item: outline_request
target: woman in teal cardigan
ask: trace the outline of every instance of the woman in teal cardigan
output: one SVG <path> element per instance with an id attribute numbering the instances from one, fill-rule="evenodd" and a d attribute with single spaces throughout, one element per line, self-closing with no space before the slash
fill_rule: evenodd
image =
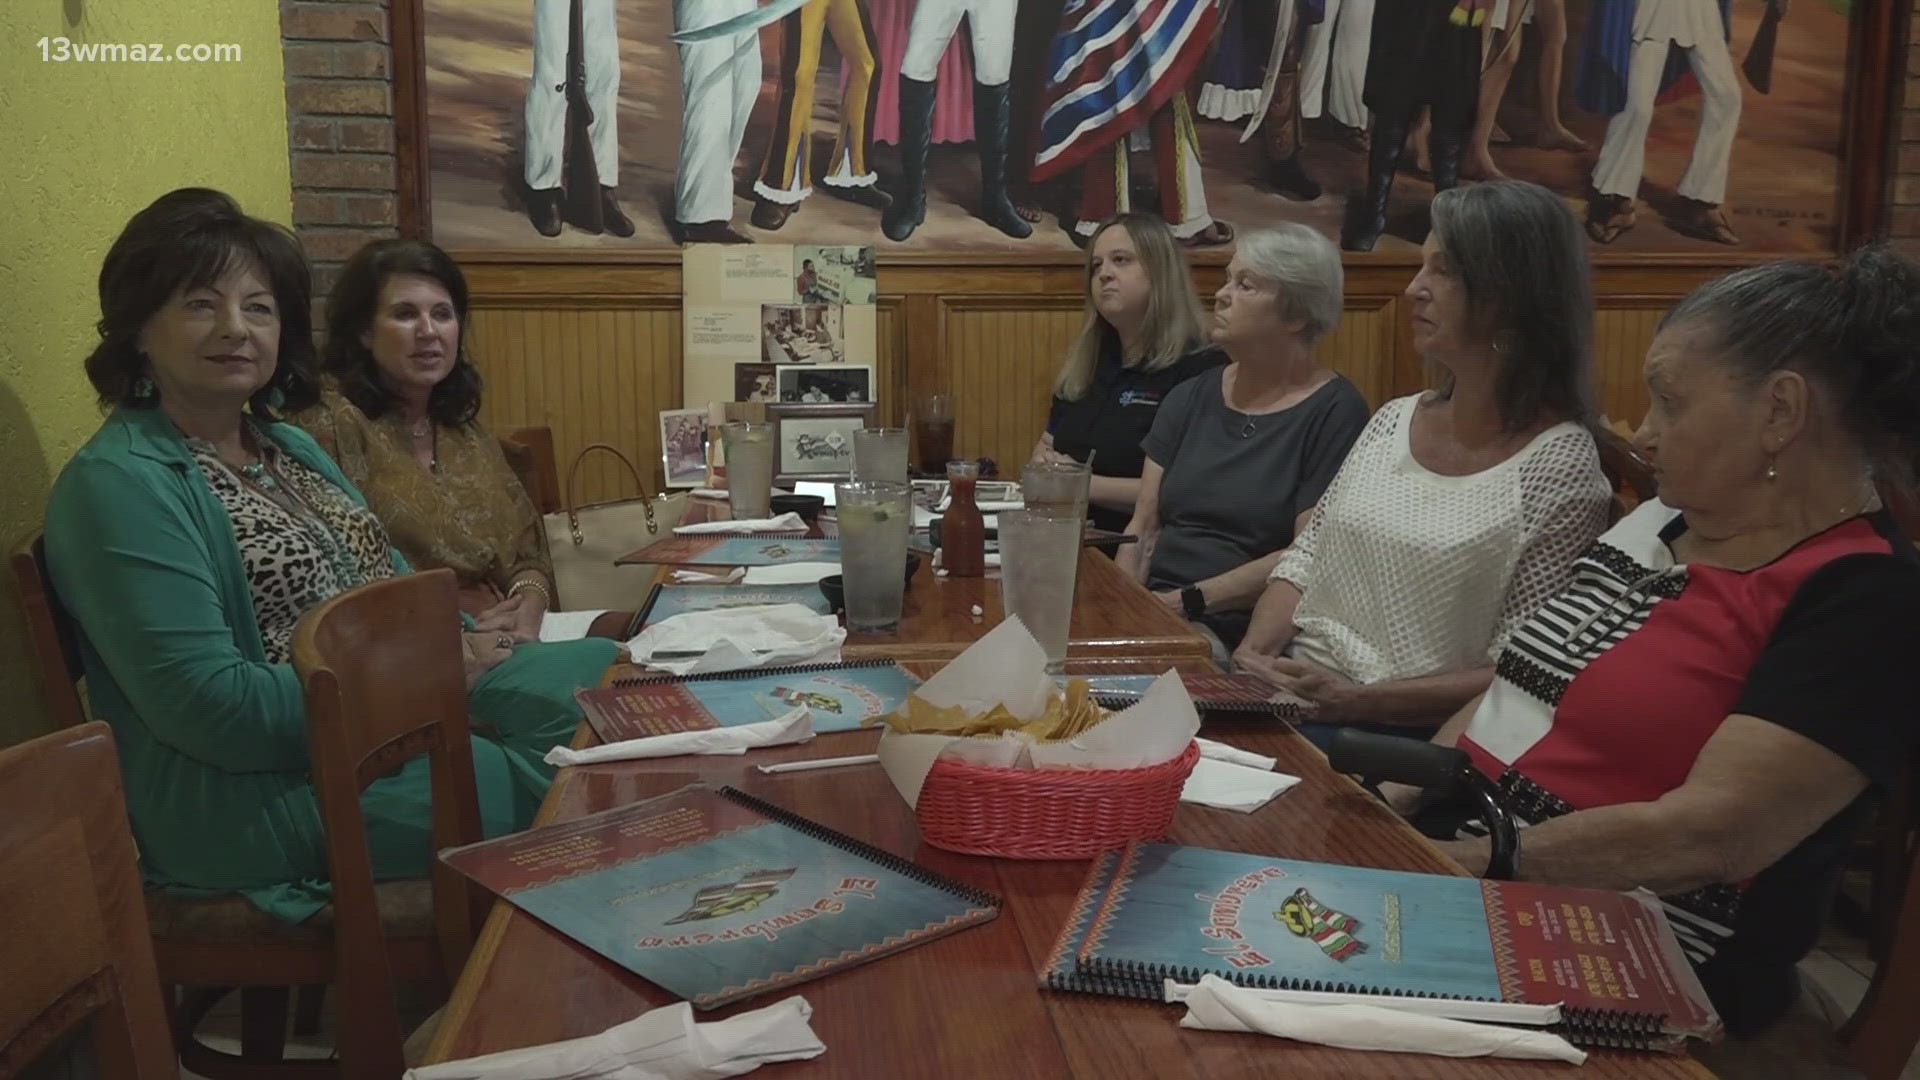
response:
<path id="1" fill-rule="evenodd" d="M 324 838 L 312 785 L 303 695 L 288 658 L 292 626 L 317 602 L 366 582 L 410 571 L 362 499 L 312 439 L 279 416 L 315 401 L 309 270 L 294 238 L 283 228 L 245 216 L 224 194 L 191 188 L 165 196 L 129 221 L 101 269 L 101 341 L 87 362 L 88 375 L 110 415 L 56 481 L 48 511 L 45 545 L 56 592 L 79 624 L 92 711 L 116 729 L 133 825 L 148 880 L 180 891 L 239 892 L 270 913 L 293 922 L 309 917 L 329 900 Z M 552 777 L 542 755 L 569 738 L 579 718 L 573 690 L 596 683 L 619 649 L 607 640 L 517 645 L 506 635 L 465 633 L 475 768 L 488 835 L 526 828 Z M 432 860 L 427 762 L 422 758 L 367 788 L 362 800 L 376 872 L 382 879 L 423 875 Z"/>

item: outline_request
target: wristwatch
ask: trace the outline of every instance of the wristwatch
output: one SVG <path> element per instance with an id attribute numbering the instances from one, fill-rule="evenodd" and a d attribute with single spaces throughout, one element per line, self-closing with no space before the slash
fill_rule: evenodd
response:
<path id="1" fill-rule="evenodd" d="M 1190 585 L 1180 589 L 1180 596 L 1184 615 L 1190 619 L 1198 618 L 1206 613 L 1207 608 L 1205 594 L 1198 586 Z"/>

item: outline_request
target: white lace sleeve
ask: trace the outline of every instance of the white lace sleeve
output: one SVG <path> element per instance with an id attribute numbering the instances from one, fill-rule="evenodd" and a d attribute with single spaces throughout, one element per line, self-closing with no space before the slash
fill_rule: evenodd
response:
<path id="1" fill-rule="evenodd" d="M 1563 590 L 1570 580 L 1572 564 L 1606 528 L 1612 494 L 1600 466 L 1597 449 L 1590 434 L 1584 430 L 1566 432 L 1541 446 L 1523 466 L 1520 478 L 1521 507 L 1527 532 L 1508 583 L 1500 618 L 1487 656 L 1496 663 L 1510 634 L 1543 603 Z"/>
<path id="2" fill-rule="evenodd" d="M 1388 402 L 1374 414 L 1349 451 L 1343 464 L 1315 506 L 1306 528 L 1282 554 L 1268 581 L 1287 580 L 1304 594 L 1310 581 L 1317 537 L 1328 509 L 1354 489 L 1365 487 L 1369 474 L 1391 466 L 1395 432 L 1400 413 L 1417 403 L 1419 394 Z"/>

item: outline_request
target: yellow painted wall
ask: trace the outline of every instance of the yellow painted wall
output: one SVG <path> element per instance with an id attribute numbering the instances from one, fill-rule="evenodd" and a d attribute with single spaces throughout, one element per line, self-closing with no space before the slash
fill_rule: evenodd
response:
<path id="1" fill-rule="evenodd" d="M 168 189 L 196 185 L 223 188 L 259 217 L 291 221 L 290 189 L 278 3 L 261 0 L 6 0 L 0 3 L 0 38 L 8 58 L 0 66 L 0 539 L 9 551 L 38 526 L 51 478 L 97 426 L 100 417 L 80 366 L 95 337 L 97 271 L 104 252 L 130 215 Z M 0 746 L 39 733 L 46 725 L 10 571 L 0 579 Z M 238 63 L 42 62 L 39 39 L 63 36 L 81 43 L 240 45 Z"/>

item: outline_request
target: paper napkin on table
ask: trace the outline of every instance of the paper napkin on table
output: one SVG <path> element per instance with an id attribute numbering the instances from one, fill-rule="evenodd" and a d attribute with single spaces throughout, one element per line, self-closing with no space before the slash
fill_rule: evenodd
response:
<path id="1" fill-rule="evenodd" d="M 672 580 L 678 584 L 729 584 L 740 582 L 746 574 L 746 568 L 735 567 L 725 573 L 720 574 L 678 568 L 671 573 Z"/>
<path id="2" fill-rule="evenodd" d="M 837 562 L 803 562 L 777 565 L 746 567 L 743 583 L 749 585 L 802 584 L 813 584 L 826 577 L 842 573 L 842 565 Z"/>
<path id="3" fill-rule="evenodd" d="M 1181 794 L 1182 801 L 1245 813 L 1256 811 L 1276 797 L 1300 782 L 1300 778 L 1207 757 L 1203 748 L 1203 755 L 1186 781 Z"/>
<path id="4" fill-rule="evenodd" d="M 1196 737 L 1194 741 L 1200 745 L 1202 758 L 1218 760 L 1258 770 L 1272 770 L 1277 763 L 1277 758 L 1258 754 L 1205 738 Z"/>
<path id="5" fill-rule="evenodd" d="M 729 499 L 729 492 L 723 488 L 715 488 L 697 487 L 689 490 L 690 497 L 707 499 L 724 500 Z"/>
<path id="6" fill-rule="evenodd" d="M 593 1036 L 412 1069 L 405 1074 L 405 1080 L 708 1080 L 741 1075 L 768 1063 L 815 1058 L 827 1049 L 810 1028 L 811 1007 L 803 997 L 797 996 L 716 1022 L 695 1022 L 691 1005 L 683 1002 L 661 1007 Z"/>
<path id="7" fill-rule="evenodd" d="M 775 604 L 682 613 L 649 625 L 626 644 L 635 663 L 682 675 L 779 665 L 835 661 L 846 631 L 833 616 L 820 615 L 802 604 Z"/>
<path id="8" fill-rule="evenodd" d="M 539 631 L 539 641 L 544 642 L 571 641 L 586 637 L 596 619 L 605 614 L 606 610 L 596 610 L 548 612 L 543 615 Z"/>
<path id="9" fill-rule="evenodd" d="M 630 739 L 577 750 L 566 746 L 556 746 L 545 755 L 545 762 L 555 767 L 693 754 L 708 755 L 739 755 L 749 749 L 809 741 L 813 736 L 810 708 L 801 706 L 776 719 L 754 723 Z"/>
<path id="10" fill-rule="evenodd" d="M 805 532 L 807 528 L 806 522 L 799 514 L 790 512 L 771 518 L 710 521 L 678 525 L 673 530 L 676 535 L 727 533 L 793 532 Z"/>
<path id="11" fill-rule="evenodd" d="M 1215 975 L 1206 975 L 1186 996 L 1187 1013 L 1180 1023 L 1182 1028 L 1258 1033 L 1346 1049 L 1430 1054 L 1451 1057 L 1499 1057 L 1584 1063 L 1588 1055 L 1561 1037 L 1545 1032 L 1425 1016 L 1364 1004 L 1302 1005 L 1263 999 Z"/>

